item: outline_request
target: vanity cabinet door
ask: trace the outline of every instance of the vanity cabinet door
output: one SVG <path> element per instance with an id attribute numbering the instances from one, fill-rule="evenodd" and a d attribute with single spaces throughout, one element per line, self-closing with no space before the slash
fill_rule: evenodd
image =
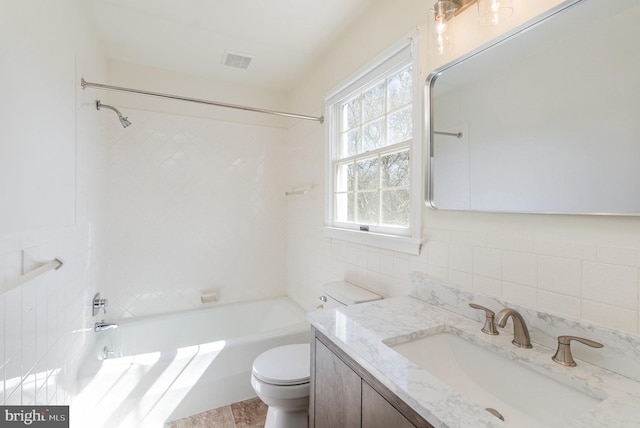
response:
<path id="1" fill-rule="evenodd" d="M 320 332 L 312 328 L 311 337 L 311 349 L 309 427 L 314 428 L 435 428 L 420 415 L 385 386 L 374 376 Z"/>
<path id="2" fill-rule="evenodd" d="M 316 338 L 315 343 L 315 378 L 313 395 L 314 399 L 314 409 L 312 413 L 314 420 L 311 425 L 317 428 L 361 428 L 361 378 L 338 357 Z"/>
<path id="3" fill-rule="evenodd" d="M 413 424 L 406 418 L 394 407 L 368 384 L 363 381 L 362 384 L 362 427 L 371 428 L 415 428 Z"/>

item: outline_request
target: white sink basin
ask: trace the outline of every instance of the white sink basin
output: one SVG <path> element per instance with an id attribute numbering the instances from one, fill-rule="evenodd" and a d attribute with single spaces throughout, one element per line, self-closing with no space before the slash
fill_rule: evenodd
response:
<path id="1" fill-rule="evenodd" d="M 603 400 L 596 398 L 478 345 L 468 341 L 456 334 L 440 332 L 407 342 L 396 344 L 385 343 L 395 351 L 450 386 L 471 401 L 482 407 L 496 409 L 504 418 L 507 425 L 520 428 L 531 427 L 563 427 Z"/>

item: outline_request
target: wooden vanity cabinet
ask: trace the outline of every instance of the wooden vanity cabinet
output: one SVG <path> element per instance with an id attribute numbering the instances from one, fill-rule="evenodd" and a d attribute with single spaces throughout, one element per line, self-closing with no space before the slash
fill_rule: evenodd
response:
<path id="1" fill-rule="evenodd" d="M 309 420 L 311 428 L 404 428 L 419 427 L 434 428 L 418 414 L 320 332 L 312 328 L 311 353 L 311 380 Z"/>

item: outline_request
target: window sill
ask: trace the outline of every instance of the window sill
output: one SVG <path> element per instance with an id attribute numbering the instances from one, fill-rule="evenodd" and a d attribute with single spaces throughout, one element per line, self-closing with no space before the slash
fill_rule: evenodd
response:
<path id="1" fill-rule="evenodd" d="M 401 236 L 362 231 L 353 230 L 330 227 L 324 227 L 324 237 L 337 239 L 399 252 L 415 255 L 419 255 L 422 243 L 422 239 Z"/>

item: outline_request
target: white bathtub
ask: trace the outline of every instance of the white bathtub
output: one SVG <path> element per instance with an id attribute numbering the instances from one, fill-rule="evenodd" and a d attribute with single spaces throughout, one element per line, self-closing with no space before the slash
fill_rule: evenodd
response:
<path id="1" fill-rule="evenodd" d="M 309 329 L 304 310 L 287 297 L 227 305 L 192 311 L 121 321 L 118 329 L 96 333 L 99 337 L 93 350 L 81 368 L 78 381 L 78 393 L 71 405 L 71 427 L 97 426 L 112 427 L 162 427 L 165 422 L 256 396 L 250 385 L 251 364 L 256 357 L 265 350 L 284 344 L 309 342 Z M 105 360 L 105 345 L 109 350 Z"/>

